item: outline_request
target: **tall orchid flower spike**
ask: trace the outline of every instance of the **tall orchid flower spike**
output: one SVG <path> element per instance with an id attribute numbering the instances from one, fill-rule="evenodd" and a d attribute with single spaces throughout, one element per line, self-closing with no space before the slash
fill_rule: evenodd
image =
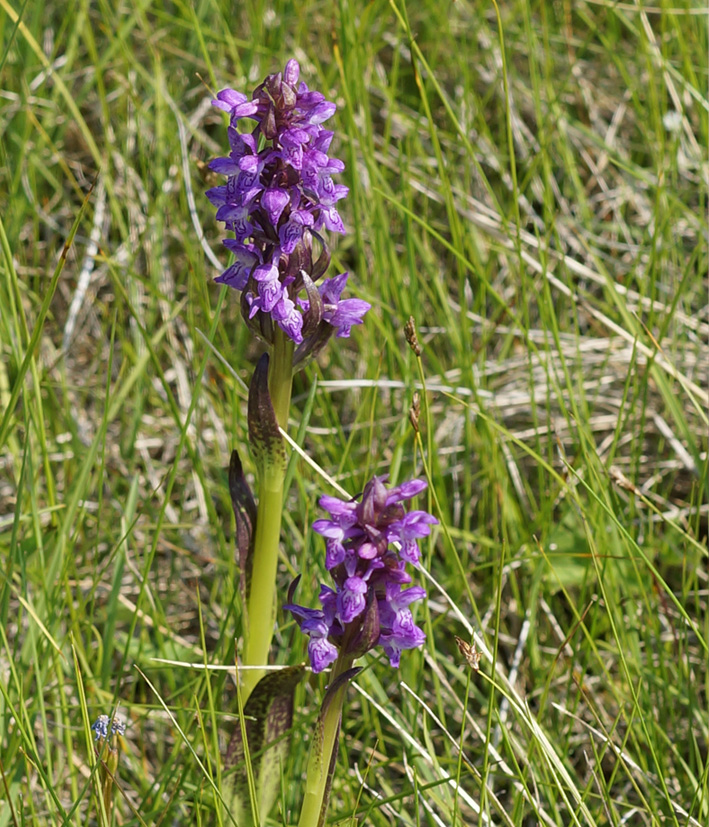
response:
<path id="1" fill-rule="evenodd" d="M 360 299 L 341 299 L 348 274 L 344 273 L 317 284 L 329 266 L 330 254 L 322 232 L 346 233 L 336 204 L 348 194 L 348 187 L 334 182 L 333 176 L 344 171 L 344 162 L 327 154 L 334 135 L 321 125 L 335 113 L 336 105 L 298 79 L 301 67 L 294 59 L 287 62 L 284 72 L 268 76 L 248 100 L 244 94 L 231 89 L 221 90 L 212 104 L 229 114 L 229 155 L 212 160 L 210 169 L 227 176 L 227 183 L 209 190 L 206 195 L 217 209 L 216 216 L 235 237 L 223 240 L 235 260 L 216 280 L 240 291 L 242 314 L 254 333 L 273 347 L 278 329 L 297 346 L 293 364 L 301 365 L 318 353 L 333 333 L 340 337 L 349 336 L 352 325 L 360 324 L 370 305 Z M 257 122 L 251 133 L 240 133 L 236 126 L 244 118 Z"/>
<path id="2" fill-rule="evenodd" d="M 346 683 L 360 670 L 352 669 L 355 659 L 380 646 L 393 666 L 398 668 L 402 651 L 422 646 L 426 635 L 414 622 L 411 605 L 427 595 L 421 586 L 410 586 L 412 579 L 406 564 L 417 565 L 420 558 L 418 540 L 429 535 L 436 518 L 424 511 L 405 511 L 403 503 L 426 489 L 426 482 L 417 479 L 387 490 L 382 477 L 374 477 L 365 488 L 360 501 L 344 501 L 331 497 L 322 497 L 319 504 L 330 516 L 313 522 L 313 529 L 326 538 L 326 566 L 334 582 L 334 588 L 322 583 L 319 597 L 320 609 L 307 608 L 292 602 L 293 586 L 286 606 L 309 639 L 308 653 L 313 671 L 319 672 L 334 664 L 330 683 L 321 711 L 311 749 L 305 795 L 298 827 L 323 824 L 328 802 L 334 752 L 336 748 Z"/>

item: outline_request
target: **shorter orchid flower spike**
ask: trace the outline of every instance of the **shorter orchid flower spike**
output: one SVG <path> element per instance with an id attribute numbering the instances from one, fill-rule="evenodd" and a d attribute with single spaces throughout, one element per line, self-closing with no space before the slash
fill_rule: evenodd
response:
<path id="1" fill-rule="evenodd" d="M 334 581 L 335 589 L 322 584 L 319 598 L 322 609 L 310 609 L 291 602 L 284 607 L 293 614 L 302 631 L 309 636 L 308 651 L 313 671 L 320 672 L 335 661 L 341 652 L 356 658 L 380 644 L 394 667 L 398 667 L 402 650 L 420 647 L 425 640 L 425 633 L 415 625 L 410 607 L 412 603 L 425 597 L 426 591 L 419 586 L 401 587 L 412 582 L 406 564 L 418 565 L 420 558 L 418 540 L 429 535 L 437 519 L 425 511 L 405 511 L 402 503 L 427 488 L 424 480 L 413 480 L 387 490 L 382 477 L 374 477 L 365 488 L 360 501 L 344 501 L 327 495 L 321 498 L 320 505 L 330 516 L 313 522 L 313 529 L 326 538 L 326 566 Z"/>

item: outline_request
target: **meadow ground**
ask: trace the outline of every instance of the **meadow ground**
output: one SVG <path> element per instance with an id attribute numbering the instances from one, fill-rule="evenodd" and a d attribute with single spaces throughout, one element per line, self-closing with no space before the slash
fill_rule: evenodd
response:
<path id="1" fill-rule="evenodd" d="M 248 92 L 295 56 L 304 80 L 338 103 L 333 151 L 346 162 L 345 236 L 334 240 L 333 272 L 350 271 L 352 292 L 374 306 L 350 340 L 335 341 L 295 381 L 290 433 L 310 458 L 354 495 L 374 472 L 398 480 L 428 476 L 426 507 L 439 517 L 418 577 L 430 596 L 417 615 L 429 638 L 394 671 L 384 657 L 371 657 L 349 692 L 330 818 L 374 825 L 696 825 L 709 824 L 709 600 L 707 464 L 707 13 L 689 0 L 505 1 L 338 2 L 27 2 L 0 0 L 0 826 L 104 823 L 90 724 L 117 707 L 125 719 L 114 824 L 226 824 L 221 755 L 237 718 L 233 671 L 186 666 L 232 666 L 242 619 L 226 468 L 232 447 L 241 446 L 248 473 L 244 389 L 260 351 L 241 319 L 235 293 L 212 283 L 228 259 L 205 189 L 213 182 L 203 164 L 226 151 L 225 121 L 208 101 L 224 85 Z M 320 494 L 334 492 L 315 468 L 292 454 L 279 576 L 282 592 L 300 572 L 300 601 L 313 605 L 324 570 L 323 540 L 310 530 Z M 308 740 L 300 737 L 291 750 L 280 800 L 268 824 L 296 823 Z M 290 617 L 279 611 L 273 663 L 294 665 L 305 658 L 304 640 Z M 302 684 L 295 699 L 298 728 L 310 733 L 325 678 Z M 468 669 L 454 642 L 476 633 L 481 672 Z M 402 326 L 412 315 L 422 347 L 420 362 L 406 345 Z M 414 392 L 421 394 L 420 435 L 409 422 Z"/>

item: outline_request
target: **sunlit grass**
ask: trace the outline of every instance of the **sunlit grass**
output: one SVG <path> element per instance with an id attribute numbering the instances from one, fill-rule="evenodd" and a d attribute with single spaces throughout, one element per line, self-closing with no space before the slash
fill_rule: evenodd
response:
<path id="1" fill-rule="evenodd" d="M 372 473 L 430 477 L 428 508 L 442 520 L 424 554 L 429 602 L 418 618 L 429 636 L 424 651 L 407 653 L 398 672 L 372 657 L 350 691 L 330 814 L 334 820 L 356 816 L 368 824 L 706 824 L 709 817 L 709 613 L 707 609 L 707 184 L 707 16 L 689 3 L 528 3 L 451 2 L 389 3 L 107 4 L 17 4 L 0 0 L 0 765 L 0 825 L 107 823 L 89 725 L 118 707 L 127 720 L 113 818 L 117 824 L 233 823 L 221 803 L 222 753 L 238 714 L 232 673 L 218 668 L 233 665 L 242 620 L 227 473 L 230 450 L 240 445 L 247 465 L 244 385 L 260 352 L 242 323 L 235 295 L 211 283 L 226 260 L 200 166 L 227 145 L 223 121 L 208 104 L 212 92 L 226 85 L 247 91 L 295 55 L 307 82 L 337 102 L 335 155 L 345 160 L 347 235 L 335 244 L 333 268 L 350 271 L 352 290 L 374 306 L 365 324 L 295 379 L 290 434 L 316 464 L 354 496 Z M 299 600 L 313 604 L 324 569 L 323 543 L 309 531 L 321 493 L 336 493 L 311 465 L 295 455 L 284 523 L 280 587 L 302 573 Z M 296 823 L 308 743 L 325 680 L 298 689 L 295 739 L 274 825 Z M 281 612 L 272 663 L 296 664 L 305 658 L 304 640 Z M 482 671 L 470 673 L 454 642 L 475 633 Z M 420 363 L 405 342 L 403 326 L 413 315 L 423 349 Z M 423 397 L 418 438 L 408 418 L 415 391 Z"/>

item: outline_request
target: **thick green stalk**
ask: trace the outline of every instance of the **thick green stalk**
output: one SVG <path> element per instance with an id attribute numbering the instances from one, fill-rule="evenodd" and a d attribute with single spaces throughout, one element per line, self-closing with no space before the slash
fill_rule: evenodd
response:
<path id="1" fill-rule="evenodd" d="M 284 491 L 285 466 L 278 463 L 267 463 L 258 480 L 258 502 L 256 528 L 254 540 L 253 563 L 247 612 L 247 620 L 243 664 L 247 666 L 265 665 L 268 661 L 276 612 L 275 599 L 275 584 L 278 560 Z M 286 430 L 292 386 L 293 343 L 281 330 L 277 329 L 269 365 L 269 391 L 279 427 Z M 244 703 L 263 674 L 263 670 L 246 670 L 244 674 L 242 689 Z"/>
<path id="2" fill-rule="evenodd" d="M 348 683 L 344 682 L 329 701 L 322 718 L 321 727 L 316 727 L 310 749 L 304 795 L 298 827 L 319 827 L 323 823 L 330 795 L 329 770 L 331 763 L 335 759 L 338 743 L 343 702 Z M 340 655 L 334 666 L 331 678 L 331 684 L 342 674 L 352 667 L 353 657 Z"/>
<path id="3" fill-rule="evenodd" d="M 283 430 L 287 430 L 288 419 L 292 388 L 294 343 L 277 327 L 275 335 L 274 343 L 269 364 L 269 389 L 272 402 L 278 423 Z"/>

